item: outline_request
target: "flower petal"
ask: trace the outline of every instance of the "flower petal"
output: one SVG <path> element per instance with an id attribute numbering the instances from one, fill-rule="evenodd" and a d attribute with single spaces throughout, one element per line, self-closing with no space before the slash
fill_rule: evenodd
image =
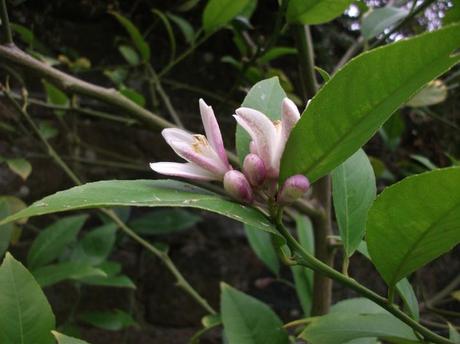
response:
<path id="1" fill-rule="evenodd" d="M 175 128 L 166 128 L 168 129 L 163 129 L 161 133 L 165 140 L 171 146 L 170 141 L 180 141 L 185 143 L 192 144 L 193 143 L 195 139 L 193 135 L 186 131 L 181 129 Z"/>
<path id="2" fill-rule="evenodd" d="M 251 137 L 254 143 L 257 152 L 256 152 L 263 161 L 267 169 L 270 170 L 274 165 L 272 160 L 274 151 L 272 150 L 278 146 L 278 141 L 279 139 L 273 122 L 264 114 L 256 110 L 242 107 L 236 110 L 236 115 L 233 115 L 237 121 L 248 133 Z"/>
<path id="3" fill-rule="evenodd" d="M 222 137 L 221 132 L 212 107 L 206 104 L 203 99 L 200 99 L 199 102 L 201 116 L 206 136 L 211 146 L 215 151 L 221 160 L 225 165 L 229 165 L 227 154 L 225 150 Z"/>
<path id="4" fill-rule="evenodd" d="M 282 133 L 284 141 L 286 142 L 289 136 L 292 129 L 296 124 L 300 118 L 300 114 L 298 109 L 294 102 L 288 98 L 284 98 L 282 102 L 282 106 L 281 110 L 282 114 Z"/>
<path id="5" fill-rule="evenodd" d="M 191 163 L 185 163 L 163 162 L 158 162 L 156 163 L 150 163 L 150 168 L 156 172 L 161 174 L 179 177 L 196 180 L 210 181 L 219 179 L 213 174 Z"/>

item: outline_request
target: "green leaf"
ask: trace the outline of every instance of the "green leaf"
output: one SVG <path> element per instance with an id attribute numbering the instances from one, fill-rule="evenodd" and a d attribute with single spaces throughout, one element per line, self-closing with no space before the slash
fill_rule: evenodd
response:
<path id="1" fill-rule="evenodd" d="M 50 52 L 43 43 L 39 41 L 36 37 L 33 32 L 26 27 L 22 25 L 14 23 L 10 23 L 11 28 L 15 33 L 19 35 L 20 39 L 25 43 L 28 44 L 29 48 L 33 49 L 45 54 L 50 54 Z"/>
<path id="2" fill-rule="evenodd" d="M 418 321 L 420 318 L 420 314 L 418 301 L 415 292 L 407 278 L 403 278 L 403 279 L 399 281 L 396 285 L 397 290 L 404 304 L 405 308 L 411 316 L 413 318 Z"/>
<path id="3" fill-rule="evenodd" d="M 315 25 L 325 23 L 330 21 L 341 15 L 354 0 L 290 0 L 288 6 L 286 15 L 287 17 L 287 21 L 291 23 L 297 23 L 311 25 Z"/>
<path id="4" fill-rule="evenodd" d="M 460 344 L 460 334 L 457 330 L 453 325 L 449 323 L 448 325 L 449 327 L 449 339 L 455 343 L 458 344 Z"/>
<path id="5" fill-rule="evenodd" d="M 291 268 L 296 289 L 296 293 L 301 305 L 304 315 L 308 317 L 311 313 L 312 302 L 313 298 L 313 270 L 300 266 L 292 266 Z M 314 236 L 312 224 L 308 217 L 299 215 L 296 219 L 297 232 L 299 241 L 303 248 L 312 255 L 314 255 Z"/>
<path id="6" fill-rule="evenodd" d="M 72 259 L 92 265 L 97 265 L 103 263 L 112 251 L 116 237 L 117 225 L 113 223 L 110 223 L 96 228 L 85 235 L 82 240 L 79 241 L 72 255 Z"/>
<path id="7" fill-rule="evenodd" d="M 448 25 L 448 24 L 460 22 L 460 0 L 451 0 L 452 7 L 447 10 L 443 19 L 443 25 Z"/>
<path id="8" fill-rule="evenodd" d="M 361 30 L 364 37 L 368 40 L 376 36 L 381 33 L 387 28 L 394 26 L 402 20 L 407 16 L 409 12 L 405 9 L 392 6 L 385 6 L 385 7 L 376 9 L 372 9 L 364 15 L 362 19 Z"/>
<path id="9" fill-rule="evenodd" d="M 110 12 L 119 22 L 125 29 L 130 36 L 131 39 L 141 56 L 143 61 L 150 61 L 150 48 L 147 42 L 146 42 L 136 26 L 127 18 L 118 13 L 114 12 Z"/>
<path id="10" fill-rule="evenodd" d="M 345 252 L 348 257 L 352 255 L 361 241 L 365 232 L 366 226 L 367 214 L 376 196 L 376 184 L 374 172 L 366 153 L 361 149 L 359 150 L 338 167 L 332 172 L 333 200 L 336 217 Z"/>
<path id="11" fill-rule="evenodd" d="M 297 53 L 297 49 L 290 47 L 284 47 L 280 46 L 278 47 L 274 47 L 265 52 L 258 60 L 261 64 L 265 64 L 273 60 L 283 56 L 296 54 Z"/>
<path id="12" fill-rule="evenodd" d="M 129 226 L 138 233 L 144 235 L 151 235 L 166 234 L 184 230 L 193 226 L 201 220 L 201 217 L 184 209 L 170 208 L 172 209 L 160 209 L 152 211 L 129 222 Z"/>
<path id="13" fill-rule="evenodd" d="M 272 77 L 272 78 L 260 81 L 251 88 L 245 98 L 242 104 L 243 107 L 247 107 L 255 109 L 263 113 L 273 120 L 281 119 L 281 108 L 282 100 L 287 96 L 280 84 L 278 77 Z M 236 134 L 236 144 L 237 152 L 241 162 L 242 163 L 245 157 L 249 152 L 250 137 L 243 128 L 237 125 Z"/>
<path id="14" fill-rule="evenodd" d="M 40 133 L 44 136 L 44 138 L 48 140 L 57 136 L 59 132 L 59 131 L 51 122 L 44 120 L 38 122 L 38 125 Z"/>
<path id="15" fill-rule="evenodd" d="M 43 288 L 66 280 L 75 280 L 77 281 L 83 278 L 91 276 L 104 276 L 105 274 L 101 269 L 96 268 L 85 262 L 73 261 L 66 262 L 60 263 L 40 267 L 32 272 L 39 285 Z"/>
<path id="16" fill-rule="evenodd" d="M 460 242 L 460 168 L 456 167 L 437 170 L 409 177 L 385 189 L 377 198 L 369 212 L 367 227 L 367 239 L 370 255 L 375 266 L 389 286 L 393 286 L 401 279 L 452 248 Z"/>
<path id="17" fill-rule="evenodd" d="M 55 331 L 52 331 L 52 333 L 57 341 L 58 344 L 89 344 L 88 342 L 75 338 L 68 336 L 65 335 Z"/>
<path id="18" fill-rule="evenodd" d="M 78 233 L 84 224 L 88 217 L 87 215 L 77 215 L 60 219 L 40 232 L 32 244 L 28 253 L 27 262 L 28 267 L 32 270 L 51 262 L 60 256 L 69 244 L 75 241 Z"/>
<path id="19" fill-rule="evenodd" d="M 313 182 L 325 175 L 345 160 L 369 140 L 376 131 L 390 116 L 393 112 L 429 81 L 446 71 L 460 60 L 460 55 L 453 56 L 452 52 L 460 47 L 460 25 L 454 25 L 366 52 L 352 60 L 324 85 L 313 99 L 291 133 L 282 158 L 280 180 L 284 181 L 287 177 L 297 174 L 304 174 Z"/>
<path id="20" fill-rule="evenodd" d="M 105 276 L 101 275 L 85 277 L 78 280 L 81 281 L 79 282 L 89 285 L 122 288 L 136 289 L 134 282 L 128 277 L 124 275 L 120 275 L 121 270 L 121 266 L 118 262 L 105 261 L 96 267 L 101 270 L 106 274 Z"/>
<path id="21" fill-rule="evenodd" d="M 21 177 L 24 182 L 28 177 L 32 171 L 32 166 L 27 160 L 19 158 L 17 159 L 10 159 L 6 160 L 7 166 L 8 164 L 9 169 Z"/>
<path id="22" fill-rule="evenodd" d="M 413 97 L 406 103 L 407 106 L 414 107 L 420 107 L 429 106 L 441 103 L 445 101 L 448 95 L 448 89 L 446 85 L 440 80 L 433 80 L 424 87 Z"/>
<path id="23" fill-rule="evenodd" d="M 16 197 L 12 196 L 0 196 L 0 218 L 4 218 L 26 207 L 26 204 L 20 199 Z M 0 225 L 0 257 L 2 257 L 8 248 L 14 236 L 14 233 L 17 228 L 15 224 L 11 223 L 4 225 Z M 21 221 L 22 223 L 27 221 Z"/>
<path id="24" fill-rule="evenodd" d="M 140 93 L 133 89 L 128 87 L 122 86 L 119 91 L 123 95 L 140 106 L 144 107 L 146 103 L 145 97 Z"/>
<path id="25" fill-rule="evenodd" d="M 47 102 L 52 105 L 65 106 L 65 107 L 69 106 L 70 102 L 69 98 L 65 93 L 55 86 L 45 80 L 42 80 L 47 96 Z M 55 110 L 54 113 L 59 116 L 61 116 L 65 114 L 65 110 Z"/>
<path id="26" fill-rule="evenodd" d="M 130 314 L 118 309 L 114 311 L 93 311 L 81 313 L 78 318 L 83 322 L 98 328 L 111 331 L 119 331 L 125 328 L 130 327 L 137 324 Z"/>
<path id="27" fill-rule="evenodd" d="M 23 218 L 57 212 L 91 208 L 125 206 L 164 207 L 188 207 L 202 209 L 217 213 L 252 226 L 257 229 L 267 231 L 279 236 L 271 223 L 262 213 L 255 209 L 223 199 L 219 195 L 198 187 L 182 182 L 170 180 L 116 180 L 112 181 L 103 181 L 91 183 L 69 189 L 44 198 L 21 211 L 0 221 L 0 225 Z"/>
<path id="28" fill-rule="evenodd" d="M 281 343 L 285 344 L 289 343 L 288 335 L 282 326 L 282 322 L 278 317 L 266 304 L 231 287 L 223 283 L 221 285 L 221 313 L 225 334 L 230 344 L 255 344 L 264 343 L 277 344 Z"/>
<path id="29" fill-rule="evenodd" d="M 3 344 L 28 344 L 32 343 L 49 344 L 53 344 L 54 342 L 50 331 L 55 328 L 55 318 L 46 298 L 39 286 L 30 273 L 23 265 L 7 253 L 0 268 L 0 308 L 2 315 L 0 318 L 0 342 Z"/>
<path id="30" fill-rule="evenodd" d="M 181 17 L 168 12 L 166 14 L 172 22 L 176 24 L 182 33 L 184 37 L 186 42 L 190 44 L 194 42 L 195 38 L 195 32 L 192 25 L 191 26 L 190 22 L 185 19 Z"/>
<path id="31" fill-rule="evenodd" d="M 121 45 L 117 47 L 120 53 L 129 64 L 133 66 L 137 66 L 140 62 L 139 56 L 137 52 L 130 46 L 126 45 Z"/>
<path id="32" fill-rule="evenodd" d="M 300 337 L 312 344 L 333 344 L 342 343 L 361 338 L 377 337 L 392 343 L 419 343 L 419 342 L 412 329 L 407 325 L 370 300 L 358 298 L 340 302 L 333 306 L 329 314 L 315 318 L 311 324 L 301 333 Z"/>
<path id="33" fill-rule="evenodd" d="M 209 34 L 223 27 L 244 10 L 247 6 L 252 0 L 209 0 L 204 10 L 203 15 L 203 27 L 206 33 Z"/>
<path id="34" fill-rule="evenodd" d="M 390 149 L 394 151 L 397 147 L 401 141 L 401 137 L 405 129 L 405 124 L 401 117 L 401 113 L 397 112 L 391 116 L 384 125 L 379 131 L 380 134 L 385 143 Z"/>
<path id="35" fill-rule="evenodd" d="M 245 230 L 246 236 L 251 247 L 254 252 L 257 256 L 270 270 L 274 274 L 278 276 L 280 267 L 279 260 L 275 249 L 272 242 L 272 234 L 265 232 L 256 230 L 252 227 L 245 225 Z"/>
<path id="36" fill-rule="evenodd" d="M 328 82 L 329 81 L 331 77 L 329 73 L 325 70 L 317 66 L 315 66 L 314 69 L 320 74 L 322 79 L 323 79 L 324 83 Z"/>

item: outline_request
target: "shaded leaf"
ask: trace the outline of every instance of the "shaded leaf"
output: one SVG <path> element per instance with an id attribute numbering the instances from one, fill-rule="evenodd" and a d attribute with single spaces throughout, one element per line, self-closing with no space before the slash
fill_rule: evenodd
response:
<path id="1" fill-rule="evenodd" d="M 47 96 L 47 101 L 49 104 L 67 107 L 70 103 L 69 97 L 62 91 L 58 88 L 45 80 L 42 80 Z M 54 114 L 61 116 L 65 114 L 65 110 L 54 110 Z"/>
<path id="2" fill-rule="evenodd" d="M 137 53 L 134 49 L 127 45 L 121 45 L 117 47 L 119 51 L 124 58 L 130 65 L 135 66 L 137 65 L 141 62 Z"/>
<path id="3" fill-rule="evenodd" d="M 80 321 L 98 328 L 111 331 L 119 331 L 125 328 L 130 327 L 137 324 L 131 315 L 121 310 L 117 309 L 114 311 L 90 311 L 81 313 L 78 317 Z"/>
<path id="4" fill-rule="evenodd" d="M 409 12 L 405 9 L 392 6 L 387 6 L 380 8 L 376 9 L 372 9 L 368 12 L 362 17 L 361 31 L 365 39 L 370 39 L 376 36 L 381 33 L 387 28 L 394 26 L 402 20 L 407 16 Z"/>
<path id="5" fill-rule="evenodd" d="M 166 234 L 184 230 L 193 226 L 201 220 L 201 217 L 189 211 L 182 209 L 170 208 L 172 209 L 160 209 L 152 211 L 129 222 L 129 226 L 138 233 L 144 235 L 151 235 Z"/>
<path id="6" fill-rule="evenodd" d="M 144 39 L 138 28 L 127 18 L 118 13 L 114 12 L 110 12 L 119 22 L 125 29 L 128 33 L 134 45 L 135 45 L 141 56 L 143 61 L 150 61 L 150 48 L 148 44 Z"/>
<path id="7" fill-rule="evenodd" d="M 58 344 L 90 344 L 85 341 L 65 335 L 55 331 L 52 331 L 52 333 L 57 341 Z"/>
<path id="8" fill-rule="evenodd" d="M 203 27 L 206 33 L 211 33 L 219 29 L 224 26 L 228 23 L 245 9 L 252 0 L 209 0 L 204 10 L 203 15 Z"/>
<path id="9" fill-rule="evenodd" d="M 423 88 L 413 97 L 406 103 L 407 106 L 414 107 L 421 107 L 434 105 L 445 101 L 447 97 L 448 93 L 448 89 L 446 85 L 440 80 L 434 80 L 430 82 Z"/>
<path id="10" fill-rule="evenodd" d="M 110 223 L 93 229 L 84 236 L 82 240 L 79 241 L 72 255 L 72 260 L 76 260 L 92 265 L 97 265 L 103 263 L 112 251 L 116 237 L 117 225 L 113 223 Z"/>
<path id="11" fill-rule="evenodd" d="M 262 231 L 258 231 L 246 225 L 245 230 L 246 236 L 251 247 L 254 252 L 257 256 L 270 270 L 273 274 L 278 275 L 280 267 L 279 260 L 275 249 L 272 242 L 272 234 Z"/>
<path id="12" fill-rule="evenodd" d="M 341 15 L 354 0 L 290 0 L 288 6 L 286 15 L 288 22 L 312 25 L 321 24 L 332 20 Z"/>
<path id="13" fill-rule="evenodd" d="M 8 164 L 9 169 L 21 177 L 24 182 L 28 177 L 32 171 L 32 166 L 28 161 L 24 159 L 19 158 L 17 159 L 10 159 L 6 160 L 7 166 Z"/>

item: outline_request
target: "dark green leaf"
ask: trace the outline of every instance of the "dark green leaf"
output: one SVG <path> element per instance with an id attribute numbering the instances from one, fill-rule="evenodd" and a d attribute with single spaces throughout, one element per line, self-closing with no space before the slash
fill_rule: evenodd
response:
<path id="1" fill-rule="evenodd" d="M 286 15 L 288 22 L 312 25 L 320 24 L 328 22 L 341 15 L 354 0 L 290 0 L 288 6 Z"/>
<path id="2" fill-rule="evenodd" d="M 79 320 L 92 326 L 106 330 L 113 331 L 119 331 L 125 328 L 130 327 L 137 324 L 131 315 L 121 310 L 118 309 L 114 311 L 94 311 L 81 313 L 79 316 Z"/>
<path id="3" fill-rule="evenodd" d="M 75 241 L 78 233 L 87 219 L 87 215 L 78 215 L 76 216 L 67 217 L 54 222 L 53 224 L 41 231 L 34 241 L 28 253 L 27 261 L 28 267 L 32 270 L 51 262 L 60 256 L 69 244 Z"/>
<path id="4" fill-rule="evenodd" d="M 42 81 L 42 82 L 45 88 L 45 91 L 47 95 L 47 102 L 52 105 L 63 106 L 68 106 L 70 103 L 68 96 L 62 91 L 58 88 L 45 80 Z M 64 115 L 66 111 L 62 110 L 56 110 L 54 111 L 56 115 Z"/>
<path id="5" fill-rule="evenodd" d="M 137 104 L 142 107 L 144 107 L 146 102 L 145 98 L 142 94 L 131 88 L 126 87 L 122 86 L 119 91 L 122 94 L 129 99 Z"/>
<path id="6" fill-rule="evenodd" d="M 245 228 L 245 232 L 249 243 L 251 247 L 254 252 L 259 258 L 273 273 L 273 274 L 278 275 L 280 266 L 277 254 L 272 242 L 272 234 L 265 232 L 256 230 L 246 225 Z"/>
<path id="7" fill-rule="evenodd" d="M 402 181 L 387 188 L 381 193 L 370 210 L 367 225 L 367 240 L 370 254 L 373 262 L 382 276 L 389 285 L 393 286 L 401 279 L 452 248 L 460 242 L 460 168 L 445 168 L 406 178 Z"/>
<path id="8" fill-rule="evenodd" d="M 170 180 L 115 180 L 90 183 L 59 192 L 34 203 L 26 209 L 0 221 L 0 225 L 20 219 L 28 217 L 58 212 L 90 208 L 125 206 L 163 207 L 187 207 L 203 209 L 220 214 L 252 226 L 260 230 L 267 231 L 279 236 L 271 223 L 262 213 L 255 209 L 223 199 L 219 195 L 198 187 L 182 182 Z"/>
<path id="9" fill-rule="evenodd" d="M 0 196 L 0 218 L 4 218 L 26 207 L 26 204 L 20 199 L 16 197 L 12 196 Z M 0 257 L 2 257 L 8 248 L 13 239 L 15 230 L 19 230 L 14 223 L 4 225 L 0 225 Z M 22 224 L 27 221 L 21 221 Z"/>
<path id="10" fill-rule="evenodd" d="M 55 328 L 55 318 L 46 298 L 39 286 L 30 273 L 23 265 L 7 253 L 0 268 L 0 308 L 1 312 L 0 321 L 0 343 L 5 344 L 28 344 L 32 343 L 49 344 L 55 343 L 50 332 Z"/>
<path id="11" fill-rule="evenodd" d="M 137 66 L 140 62 L 140 60 L 138 54 L 131 46 L 125 45 L 121 45 L 117 48 L 121 54 L 128 63 L 133 66 Z"/>
<path id="12" fill-rule="evenodd" d="M 379 132 L 381 135 L 385 143 L 391 150 L 395 150 L 401 141 L 401 137 L 405 129 L 405 124 L 401 117 L 401 113 L 397 112 L 392 115 L 380 130 Z"/>
<path id="13" fill-rule="evenodd" d="M 285 47 L 279 46 L 281 47 L 274 47 L 264 53 L 258 60 L 261 64 L 265 64 L 273 60 L 286 55 L 292 55 L 297 53 L 297 49 L 290 47 Z"/>
<path id="14" fill-rule="evenodd" d="M 258 344 L 262 343 L 279 344 L 289 344 L 287 332 L 283 329 L 281 320 L 278 317 L 269 307 L 260 301 L 237 290 L 225 284 L 221 284 L 221 306 L 222 318 L 225 334 L 231 344 Z"/>
<path id="15" fill-rule="evenodd" d="M 77 246 L 72 254 L 72 260 L 76 260 L 79 262 L 84 262 L 91 265 L 97 265 L 102 263 L 112 251 L 116 236 L 117 225 L 113 223 L 111 223 L 95 228 L 85 235 L 82 240 L 79 241 Z"/>
<path id="16" fill-rule="evenodd" d="M 105 276 L 100 275 L 87 277 L 78 280 L 82 283 L 90 285 L 111 287 L 136 289 L 134 282 L 128 277 L 124 275 L 120 275 L 121 270 L 121 266 L 118 262 L 105 261 L 96 267 L 102 271 L 107 275 Z"/>
<path id="17" fill-rule="evenodd" d="M 171 233 L 187 229 L 193 226 L 201 220 L 201 217 L 184 209 L 170 208 L 172 209 L 159 209 L 148 213 L 129 222 L 130 227 L 134 229 L 138 233 L 144 235 L 154 235 Z"/>
<path id="18" fill-rule="evenodd" d="M 313 99 L 291 133 L 284 152 L 281 165 L 281 181 L 294 174 L 304 174 L 313 182 L 325 175 L 345 160 L 360 147 L 365 144 L 393 112 L 429 81 L 446 71 L 460 60 L 460 55 L 452 55 L 453 51 L 460 47 L 460 25 L 455 25 L 431 32 L 409 39 L 400 41 L 362 54 L 351 61 L 324 85 Z"/>
<path id="19" fill-rule="evenodd" d="M 454 23 L 460 22 L 460 0 L 451 0 L 452 7 L 446 11 L 445 16 L 443 19 L 443 25 L 446 25 Z"/>
<path id="20" fill-rule="evenodd" d="M 203 27 L 206 33 L 211 33 L 219 29 L 224 26 L 228 23 L 239 14 L 243 11 L 252 0 L 209 0 L 204 10 L 203 17 Z"/>
<path id="21" fill-rule="evenodd" d="M 184 37 L 186 42 L 190 44 L 195 40 L 195 32 L 192 25 L 185 19 L 179 16 L 170 13 L 165 14 L 168 16 L 170 20 L 178 26 Z"/>
<path id="22" fill-rule="evenodd" d="M 333 200 L 336 217 L 345 252 L 348 257 L 354 253 L 364 235 L 366 226 L 367 214 L 376 196 L 376 184 L 374 172 L 365 152 L 361 148 L 359 150 L 338 167 L 332 172 Z"/>

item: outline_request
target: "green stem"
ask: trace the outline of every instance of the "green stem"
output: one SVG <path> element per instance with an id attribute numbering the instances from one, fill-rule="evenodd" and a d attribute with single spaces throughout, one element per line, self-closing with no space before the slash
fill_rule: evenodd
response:
<path id="1" fill-rule="evenodd" d="M 289 247 L 296 255 L 298 264 L 311 268 L 315 271 L 323 274 L 345 286 L 346 286 L 379 305 L 405 323 L 424 337 L 427 341 L 439 344 L 454 344 L 453 342 L 433 332 L 413 319 L 394 305 L 388 302 L 388 300 L 362 285 L 353 279 L 340 273 L 308 253 L 297 241 L 284 226 L 279 216 L 276 220 L 276 225 L 278 230 L 286 240 Z"/>
<path id="2" fill-rule="evenodd" d="M 3 30 L 4 36 L 2 41 L 6 44 L 13 44 L 13 41 L 11 29 L 8 15 L 6 3 L 6 0 L 1 0 L 0 6 L 1 4 L 0 13 L 1 23 Z"/>
<path id="3" fill-rule="evenodd" d="M 184 290 L 199 304 L 207 311 L 211 314 L 216 314 L 216 312 L 208 303 L 190 284 L 184 277 L 167 254 L 156 248 L 147 241 L 142 238 L 123 222 L 113 210 L 107 209 L 99 209 L 99 211 L 106 215 L 126 234 L 160 259 L 176 279 L 178 285 Z M 53 159 L 64 171 L 73 182 L 77 185 L 82 185 L 81 181 L 66 164 L 42 134 L 26 110 L 21 107 L 11 96 L 7 90 L 3 90 L 6 96 L 15 107 L 24 117 L 33 129 L 36 134 L 40 139 L 47 149 L 48 153 Z"/>

